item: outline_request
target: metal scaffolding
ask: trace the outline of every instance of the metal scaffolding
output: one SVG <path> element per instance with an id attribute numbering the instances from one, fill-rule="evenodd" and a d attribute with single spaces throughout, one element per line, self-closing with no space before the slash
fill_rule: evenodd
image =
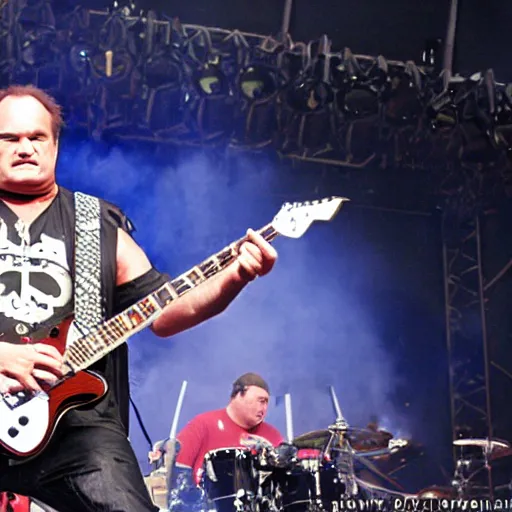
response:
<path id="1" fill-rule="evenodd" d="M 447 342 L 450 367 L 450 381 L 453 439 L 464 437 L 492 437 L 492 430 L 489 378 L 488 347 L 484 290 L 482 285 L 483 280 L 481 241 L 481 223 L 478 215 L 457 224 L 449 214 L 443 219 L 443 252 L 446 311 Z"/>
<path id="2" fill-rule="evenodd" d="M 506 196 L 505 187 L 483 190 L 481 178 L 474 179 L 475 175 L 467 173 L 470 177 L 463 186 L 455 189 L 448 202 L 443 216 L 443 253 L 446 315 L 447 346 L 449 359 L 452 431 L 452 438 L 512 439 L 512 416 L 509 412 L 508 400 L 512 392 L 512 352 L 509 348 L 511 323 L 508 319 L 508 299 L 512 292 L 512 241 L 509 217 L 510 199 Z M 496 485 L 493 481 L 493 470 L 486 475 L 491 497 Z M 459 454 L 454 450 L 455 460 Z"/>

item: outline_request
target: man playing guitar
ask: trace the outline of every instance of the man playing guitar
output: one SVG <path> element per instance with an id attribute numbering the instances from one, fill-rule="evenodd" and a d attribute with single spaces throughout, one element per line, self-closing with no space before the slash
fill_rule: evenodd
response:
<path id="1" fill-rule="evenodd" d="M 32 86 L 14 86 L 0 91 L 0 334 L 0 390 L 5 400 L 10 400 L 20 390 L 39 392 L 55 384 L 65 371 L 64 345 L 52 346 L 52 329 L 49 338 L 37 340 L 37 332 L 43 326 L 57 325 L 73 312 L 75 207 L 73 194 L 56 183 L 55 171 L 62 118 L 59 106 L 44 92 Z M 126 345 L 122 345 L 93 364 L 93 369 L 108 384 L 106 394 L 94 403 L 66 412 L 44 450 L 36 455 L 20 461 L 4 450 L 0 458 L 0 491 L 8 491 L 37 498 L 60 512 L 85 512 L 110 511 L 139 512 L 156 510 L 149 498 L 135 456 L 127 438 L 128 375 Z M 235 260 L 225 269 L 178 300 L 167 303 L 150 328 L 159 336 L 167 337 L 189 328 L 222 312 L 250 280 L 270 272 L 277 257 L 275 250 L 258 234 L 250 229 Z M 101 200 L 101 293 L 106 320 L 160 287 L 168 279 L 153 267 L 144 252 L 130 236 L 130 222 L 119 209 Z M 9 427 L 9 435 L 14 439 L 27 419 L 21 416 L 17 428 Z"/>

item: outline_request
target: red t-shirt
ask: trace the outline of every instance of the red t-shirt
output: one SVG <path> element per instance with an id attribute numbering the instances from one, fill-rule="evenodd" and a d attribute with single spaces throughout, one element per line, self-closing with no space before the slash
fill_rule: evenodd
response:
<path id="1" fill-rule="evenodd" d="M 237 448 L 244 447 L 242 440 L 250 436 L 258 436 L 265 439 L 274 446 L 279 445 L 283 440 L 278 430 L 274 427 L 264 422 L 249 430 L 243 428 L 235 423 L 228 415 L 225 409 L 221 409 L 200 414 L 191 420 L 176 437 L 180 443 L 180 449 L 175 461 L 179 464 L 193 468 L 193 472 L 196 482 L 201 481 L 202 467 L 205 454 L 211 450 L 222 448 Z"/>

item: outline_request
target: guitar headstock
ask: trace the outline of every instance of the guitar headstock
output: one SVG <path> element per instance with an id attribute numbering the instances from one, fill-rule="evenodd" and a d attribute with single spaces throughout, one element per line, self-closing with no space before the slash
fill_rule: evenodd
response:
<path id="1" fill-rule="evenodd" d="M 285 203 L 274 219 L 272 223 L 273 228 L 280 234 L 292 238 L 299 238 L 304 234 L 313 222 L 318 221 L 329 221 L 334 218 L 342 206 L 344 202 L 349 201 L 348 198 L 332 196 L 334 197 L 311 201 L 290 203 Z"/>

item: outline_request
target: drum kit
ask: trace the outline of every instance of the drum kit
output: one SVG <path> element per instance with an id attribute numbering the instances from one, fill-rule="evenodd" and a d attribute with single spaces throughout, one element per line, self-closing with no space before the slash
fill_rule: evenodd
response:
<path id="1" fill-rule="evenodd" d="M 356 466 L 362 462 L 363 466 L 380 473 L 369 460 L 368 453 L 378 453 L 381 457 L 395 452 L 405 445 L 405 440 L 390 444 L 392 437 L 388 432 L 351 428 L 341 419 L 326 429 L 312 432 L 296 437 L 292 443 L 283 443 L 276 448 L 264 442 L 256 442 L 253 446 L 245 448 L 224 448 L 207 452 L 204 461 L 201 485 L 192 489 L 189 482 L 172 490 L 167 510 L 171 511 L 264 512 L 286 511 L 291 512 L 335 511 L 344 509 L 343 504 L 348 499 L 372 499 L 383 494 L 403 496 L 400 492 L 379 487 L 364 481 L 357 476 Z M 390 481 L 393 487 L 397 486 L 393 480 L 381 474 L 382 478 Z M 354 446 L 362 448 L 357 451 Z"/>
<path id="2" fill-rule="evenodd" d="M 188 480 L 174 480 L 173 487 L 169 487 L 168 499 L 164 503 L 164 480 L 171 481 L 164 473 L 173 470 L 168 459 L 165 468 L 160 468 L 160 483 L 157 491 L 155 486 L 149 490 L 156 504 L 164 511 L 175 512 L 234 512 L 312 512 L 345 510 L 347 500 L 380 500 L 394 496 L 403 498 L 407 496 L 395 480 L 378 469 L 376 462 L 387 463 L 389 472 L 390 466 L 402 467 L 415 457 L 421 454 L 421 450 L 405 439 L 397 439 L 389 432 L 379 429 L 373 424 L 365 428 L 350 427 L 343 417 L 332 389 L 331 391 L 338 419 L 325 429 L 313 431 L 294 437 L 291 422 L 291 405 L 285 396 L 287 427 L 286 441 L 278 446 L 272 446 L 261 438 L 257 438 L 243 447 L 229 447 L 210 451 L 204 457 L 202 477 L 199 487 Z M 168 439 L 173 439 L 176 423 L 176 417 Z M 363 478 L 364 473 L 373 475 L 371 479 Z M 181 408 L 182 393 L 178 402 Z"/>
<path id="3" fill-rule="evenodd" d="M 337 419 L 325 429 L 310 432 L 294 437 L 291 422 L 291 403 L 285 399 L 287 425 L 286 442 L 274 447 L 261 438 L 257 438 L 243 447 L 230 447 L 213 450 L 205 455 L 201 482 L 198 487 L 188 479 L 174 481 L 174 487 L 170 486 L 169 472 L 172 465 L 168 459 L 166 466 L 151 477 L 160 478 L 158 486 L 147 485 L 155 503 L 164 512 L 337 512 L 343 510 L 394 510 L 397 503 L 420 499 L 455 500 L 498 499 L 512 507 L 512 449 L 509 442 L 497 439 L 466 438 L 453 441 L 459 454 L 450 485 L 428 487 L 409 494 L 392 476 L 424 454 L 420 445 L 409 440 L 397 438 L 373 423 L 364 428 L 351 427 L 343 417 L 332 387 L 331 394 Z M 170 440 L 175 432 L 177 420 L 175 416 Z"/>

